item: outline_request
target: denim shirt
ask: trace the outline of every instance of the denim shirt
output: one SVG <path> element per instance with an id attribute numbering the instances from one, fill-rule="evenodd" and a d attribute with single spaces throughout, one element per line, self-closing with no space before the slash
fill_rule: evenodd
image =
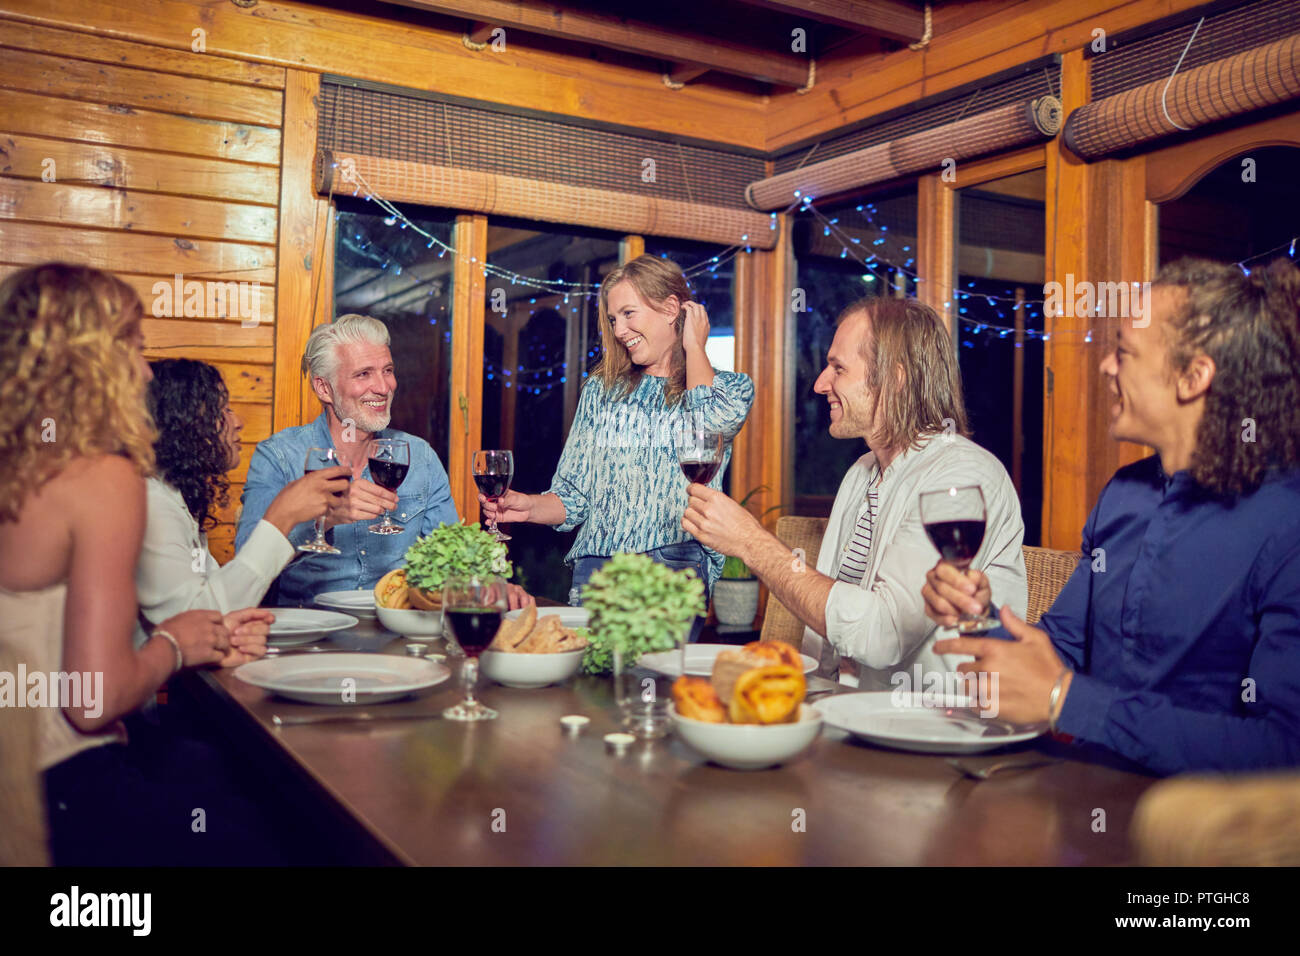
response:
<path id="1" fill-rule="evenodd" d="M 1058 729 L 1085 743 L 1098 744 L 1155 772 L 1258 770 L 1300 766 L 1300 471 L 1273 474 L 1253 493 L 1222 501 L 1203 492 L 1185 470 L 1166 477 L 1155 456 L 1120 469 L 1102 492 L 1084 528 L 1082 561 L 1040 624 L 1067 665 L 1076 670 L 1058 720 Z"/>
<path id="2" fill-rule="evenodd" d="M 445 469 L 429 444 L 421 438 L 389 428 L 374 437 L 405 440 L 409 443 L 410 469 L 397 491 L 399 503 L 391 518 L 406 528 L 401 534 L 385 535 L 369 534 L 368 526 L 381 519 L 370 519 L 333 527 L 326 536 L 342 554 L 324 555 L 302 553 L 280 574 L 276 601 L 280 606 L 308 605 L 316 594 L 329 591 L 372 588 L 385 573 L 404 564 L 404 555 L 409 547 L 440 524 L 458 521 Z M 309 447 L 334 447 L 324 412 L 311 424 L 285 429 L 260 442 L 252 457 L 242 497 L 242 509 L 236 535 L 236 551 L 244 545 L 276 495 L 289 483 L 301 476 Z M 314 537 L 314 522 L 305 522 L 293 528 L 288 537 L 294 548 Z M 372 481 L 368 465 L 361 476 Z"/>

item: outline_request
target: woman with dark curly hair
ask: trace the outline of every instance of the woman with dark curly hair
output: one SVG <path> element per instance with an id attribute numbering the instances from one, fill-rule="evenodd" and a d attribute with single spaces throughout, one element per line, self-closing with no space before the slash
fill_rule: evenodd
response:
<path id="1" fill-rule="evenodd" d="M 206 531 L 216 524 L 216 509 L 227 504 L 229 484 L 226 473 L 240 462 L 242 422 L 230 406 L 229 393 L 216 367 L 189 358 L 154 361 L 147 399 L 159 434 L 154 446 L 158 475 L 148 481 L 148 522 L 137 572 L 137 595 L 144 615 L 152 622 L 193 607 L 224 610 L 258 604 L 273 581 L 296 553 L 287 536 L 294 526 L 324 514 L 333 494 L 346 491 L 348 470 L 342 467 L 313 472 L 287 485 L 273 501 L 247 541 L 232 560 L 222 567 L 209 553 Z"/>

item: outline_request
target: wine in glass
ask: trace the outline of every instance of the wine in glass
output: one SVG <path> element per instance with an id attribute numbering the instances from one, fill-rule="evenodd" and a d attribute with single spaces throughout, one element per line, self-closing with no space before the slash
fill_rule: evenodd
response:
<path id="1" fill-rule="evenodd" d="M 477 680 L 479 655 L 490 645 L 500 627 L 502 616 L 507 606 L 506 582 L 498 575 L 469 577 L 449 577 L 443 584 L 443 610 L 444 624 L 466 655 L 462 668 L 462 679 L 466 695 L 464 700 L 444 710 L 442 716 L 451 720 L 472 721 L 495 719 L 499 714 L 475 699 L 474 691 Z"/>
<path id="2" fill-rule="evenodd" d="M 405 440 L 389 439 L 372 439 L 368 450 L 370 474 L 374 482 L 389 491 L 395 493 L 404 479 L 409 469 L 409 445 Z M 368 527 L 369 532 L 383 535 L 398 534 L 405 530 L 404 526 L 392 521 L 391 512 L 385 511 L 382 521 Z"/>
<path id="3" fill-rule="evenodd" d="M 684 424 L 674 431 L 674 442 L 678 460 L 688 482 L 707 485 L 717 475 L 724 458 L 724 442 L 721 434 L 688 424 Z"/>
<path id="4" fill-rule="evenodd" d="M 313 447 L 308 450 L 304 466 L 304 474 L 340 466 L 351 467 L 350 462 L 346 456 L 332 448 Z M 341 554 L 342 552 L 325 540 L 325 516 L 323 515 L 314 521 L 315 538 L 299 546 L 297 550 L 319 554 Z M 343 492 L 336 492 L 334 497 L 342 497 Z"/>
<path id="5" fill-rule="evenodd" d="M 956 567 L 964 573 L 979 552 L 986 530 L 986 508 L 981 489 L 976 485 L 923 493 L 920 497 L 920 510 L 923 526 L 944 561 Z M 984 612 L 977 614 L 961 612 L 957 629 L 963 633 L 976 633 L 986 631 L 998 626 L 999 622 Z"/>
<path id="6" fill-rule="evenodd" d="M 475 453 L 473 459 L 473 475 L 480 492 L 491 502 L 496 503 L 509 490 L 513 475 L 513 458 L 511 450 L 480 450 Z M 512 538 L 499 530 L 495 517 L 487 529 L 499 541 L 508 541 Z"/>

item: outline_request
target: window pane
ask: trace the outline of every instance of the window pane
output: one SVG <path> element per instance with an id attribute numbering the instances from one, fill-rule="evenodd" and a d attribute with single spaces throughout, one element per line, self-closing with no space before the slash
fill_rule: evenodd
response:
<path id="1" fill-rule="evenodd" d="M 904 189 L 800 211 L 793 224 L 796 271 L 792 300 L 796 323 L 795 430 L 794 439 L 795 513 L 803 515 L 828 515 L 843 474 L 868 449 L 862 440 L 834 439 L 829 433 L 829 403 L 812 389 L 825 364 L 839 313 L 847 306 L 869 295 L 915 295 L 917 202 L 914 185 Z"/>
<path id="2" fill-rule="evenodd" d="M 646 254 L 664 257 L 676 263 L 686 275 L 693 295 L 704 307 L 708 313 L 710 329 L 706 352 L 713 367 L 718 370 L 735 371 L 735 341 L 733 289 L 734 281 L 734 252 L 724 254 L 720 247 L 707 244 L 653 237 L 645 237 Z"/>
<path id="3" fill-rule="evenodd" d="M 565 443 L 584 379 L 599 357 L 598 303 L 595 294 L 584 295 L 565 284 L 595 287 L 618 262 L 618 237 L 527 222 L 493 219 L 488 232 L 488 265 L 530 278 L 531 283 L 488 275 L 484 339 L 482 447 L 512 449 L 515 465 L 513 488 L 530 494 L 547 491 Z M 576 533 L 558 533 L 551 527 L 521 524 L 509 526 L 509 553 L 520 575 L 516 579 L 532 593 L 566 602 L 571 578 L 562 561 Z"/>
<path id="4" fill-rule="evenodd" d="M 1045 172 L 1040 169 L 957 191 L 958 236 L 957 282 L 958 351 L 966 403 L 974 440 L 997 456 L 1018 486 L 1025 529 L 1025 545 L 1037 545 L 1041 538 L 1044 365 L 1042 296 L 1045 271 Z"/>
<path id="5" fill-rule="evenodd" d="M 384 216 L 372 203 L 340 198 L 337 225 L 334 295 L 334 316 L 355 313 L 379 318 L 388 327 L 398 387 L 393 402 L 392 427 L 426 439 L 445 465 L 447 461 L 452 329 L 452 297 L 453 255 L 440 255 L 440 248 L 427 237 Z M 429 209 L 405 208 L 414 225 L 444 243 L 451 244 L 454 214 Z"/>

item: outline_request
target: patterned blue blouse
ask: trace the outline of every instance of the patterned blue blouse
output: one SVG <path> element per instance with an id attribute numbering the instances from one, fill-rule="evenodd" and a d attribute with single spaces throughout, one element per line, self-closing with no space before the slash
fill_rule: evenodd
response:
<path id="1" fill-rule="evenodd" d="M 580 526 L 577 538 L 565 561 L 571 568 L 574 558 L 587 555 L 608 556 L 625 551 L 639 553 L 670 544 L 695 541 L 680 525 L 686 507 L 688 482 L 678 462 L 672 438 L 673 430 L 689 418 L 695 426 L 722 433 L 726 444 L 724 463 L 709 486 L 719 488 L 731 454 L 731 441 L 742 427 L 754 400 L 754 387 L 749 375 L 719 371 L 711 386 L 702 385 L 686 391 L 680 403 L 668 409 L 664 399 L 664 378 L 645 374 L 632 394 L 616 400 L 596 377 L 591 378 L 582 389 L 572 428 L 548 493 L 556 494 L 565 506 L 566 519 L 556 530 L 567 531 Z M 725 556 L 706 548 L 710 563 L 709 588 L 719 577 Z"/>

